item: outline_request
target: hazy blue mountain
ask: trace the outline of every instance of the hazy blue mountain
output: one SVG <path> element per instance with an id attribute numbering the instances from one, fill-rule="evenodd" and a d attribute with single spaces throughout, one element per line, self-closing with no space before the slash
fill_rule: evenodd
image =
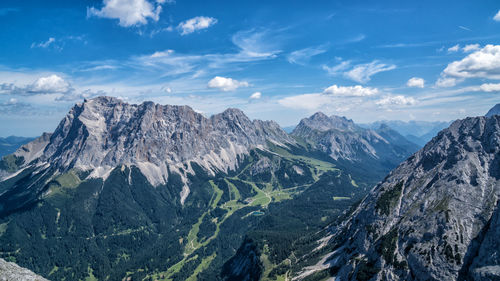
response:
<path id="1" fill-rule="evenodd" d="M 10 137 L 2 138 L 0 136 L 0 157 L 13 153 L 20 147 L 25 144 L 35 139 L 35 138 L 28 137 L 8 136 Z"/>
<path id="2" fill-rule="evenodd" d="M 500 103 L 498 104 L 497 104 L 488 111 L 485 116 L 488 117 L 490 117 L 494 115 L 500 115 Z"/>
<path id="3" fill-rule="evenodd" d="M 290 133 L 294 130 L 296 126 L 295 125 L 293 126 L 289 126 L 283 127 L 283 130 L 288 133 Z"/>
<path id="4" fill-rule="evenodd" d="M 378 121 L 368 124 L 361 124 L 360 126 L 367 128 L 376 129 L 380 127 L 380 125 L 385 124 L 402 135 L 407 139 L 412 142 L 419 145 L 419 146 L 423 146 L 435 136 L 436 136 L 438 132 L 445 128 L 449 126 L 451 122 L 444 122 L 436 121 L 438 122 L 418 121 L 407 121 L 409 122 L 394 120 L 388 120 L 386 121 Z"/>

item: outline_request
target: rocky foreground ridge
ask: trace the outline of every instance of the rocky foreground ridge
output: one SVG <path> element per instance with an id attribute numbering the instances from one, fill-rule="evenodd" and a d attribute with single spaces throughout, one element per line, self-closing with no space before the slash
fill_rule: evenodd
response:
<path id="1" fill-rule="evenodd" d="M 476 117 L 455 121 L 449 128 L 442 131 L 424 147 L 388 175 L 385 180 L 376 186 L 345 222 L 331 228 L 328 235 L 332 235 L 328 242 L 321 245 L 317 250 L 330 249 L 317 264 L 307 267 L 296 275 L 296 281 L 325 271 L 341 280 L 500 280 L 500 274 L 500 162 L 500 115 L 488 117 Z"/>
<path id="2" fill-rule="evenodd" d="M 31 272 L 30 270 L 20 267 L 14 263 L 6 261 L 0 258 L 0 281 L 48 281 L 48 280 Z"/>

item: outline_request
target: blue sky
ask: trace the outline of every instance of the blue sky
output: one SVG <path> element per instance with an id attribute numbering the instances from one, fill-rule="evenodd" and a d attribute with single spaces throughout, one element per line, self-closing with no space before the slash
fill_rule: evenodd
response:
<path id="1" fill-rule="evenodd" d="M 133 104 L 148 100 L 166 104 L 187 104 L 208 116 L 230 107 L 241 108 L 251 118 L 275 120 L 283 126 L 288 126 L 317 111 L 348 117 L 359 123 L 379 120 L 448 120 L 483 114 L 500 99 L 500 1 L 200 1 L 144 0 L 18 1 L 2 0 L 0 6 L 0 136 L 17 135 L 34 136 L 54 129 L 74 103 L 99 95 L 117 96 Z"/>

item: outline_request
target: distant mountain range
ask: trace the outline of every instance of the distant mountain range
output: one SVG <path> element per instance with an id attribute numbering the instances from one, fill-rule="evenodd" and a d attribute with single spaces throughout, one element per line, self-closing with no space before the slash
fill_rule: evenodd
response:
<path id="1" fill-rule="evenodd" d="M 385 120 L 381 121 L 376 121 L 372 123 L 358 124 L 359 127 L 375 130 L 379 129 L 382 126 L 387 126 L 401 135 L 409 141 L 421 147 L 423 146 L 435 136 L 436 136 L 438 132 L 447 127 L 452 123 L 450 122 L 445 122 L 437 121 L 433 122 L 425 121 L 408 121 L 408 122 L 396 120 Z M 282 129 L 288 133 L 291 133 L 297 126 L 289 126 Z"/>
<path id="2" fill-rule="evenodd" d="M 378 121 L 368 124 L 361 124 L 362 127 L 374 129 L 378 128 L 382 125 L 386 125 L 405 137 L 408 140 L 420 146 L 423 146 L 434 137 L 436 136 L 438 132 L 447 127 L 452 123 L 450 122 L 439 122 L 417 121 L 408 121 L 408 122 L 393 120 L 389 120 L 385 121 Z"/>
<path id="3" fill-rule="evenodd" d="M 12 136 L 8 136 L 10 137 L 2 138 L 0 136 L 0 157 L 10 154 L 14 153 L 19 147 L 35 139 L 35 138 L 24 137 Z"/>

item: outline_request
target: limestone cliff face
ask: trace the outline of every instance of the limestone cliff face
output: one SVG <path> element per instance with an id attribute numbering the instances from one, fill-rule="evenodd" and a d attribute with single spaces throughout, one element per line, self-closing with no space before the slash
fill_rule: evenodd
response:
<path id="1" fill-rule="evenodd" d="M 169 173 L 179 173 L 186 183 L 181 198 L 183 202 L 188 195 L 189 190 L 186 173 L 194 173 L 191 167 L 191 161 L 196 163 L 211 173 L 226 172 L 236 168 L 240 159 L 255 147 L 266 147 L 268 141 L 283 145 L 294 142 L 275 122 L 258 120 L 252 121 L 239 109 L 230 109 L 207 118 L 187 106 L 162 105 L 151 102 L 146 102 L 138 105 L 126 103 L 118 99 L 110 97 L 98 97 L 74 106 L 62 121 L 52 135 L 45 135 L 17 151 L 15 155 L 24 158 L 24 167 L 30 165 L 55 167 L 61 172 L 73 168 L 91 172 L 90 177 L 99 177 L 106 178 L 111 170 L 120 165 L 133 165 L 138 167 L 152 185 L 164 184 L 167 180 Z"/>
<path id="2" fill-rule="evenodd" d="M 449 128 L 442 131 L 423 148 L 394 170 L 367 196 L 347 221 L 329 230 L 333 237 L 327 247 L 333 249 L 320 263 L 304 269 L 296 279 L 300 279 L 322 269 L 330 268 L 331 273 L 340 280 L 498 280 L 500 276 L 499 244 L 500 228 L 500 116 L 468 118 L 454 122 Z"/>
<path id="3" fill-rule="evenodd" d="M 20 267 L 14 263 L 10 262 L 6 262 L 6 261 L 0 258 L 0 281 L 48 281 L 48 280 L 31 272 L 30 270 Z"/>

